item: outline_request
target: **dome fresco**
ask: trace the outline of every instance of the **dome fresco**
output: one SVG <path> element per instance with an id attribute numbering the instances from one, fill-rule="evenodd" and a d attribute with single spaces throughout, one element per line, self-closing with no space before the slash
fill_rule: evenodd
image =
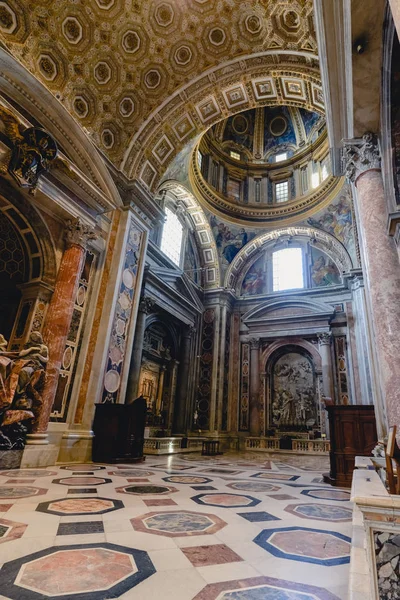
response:
<path id="1" fill-rule="evenodd" d="M 277 153 L 287 152 L 287 158 L 291 157 L 311 143 L 325 130 L 325 120 L 322 116 L 304 109 L 285 106 L 265 107 L 253 109 L 239 113 L 212 127 L 205 137 L 209 139 L 213 146 L 231 158 L 230 150 L 240 154 L 240 160 L 247 162 L 259 161 L 273 162 Z"/>

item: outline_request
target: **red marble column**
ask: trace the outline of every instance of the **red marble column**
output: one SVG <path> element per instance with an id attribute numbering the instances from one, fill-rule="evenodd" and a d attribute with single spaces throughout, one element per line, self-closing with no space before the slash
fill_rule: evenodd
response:
<path id="1" fill-rule="evenodd" d="M 355 183 L 357 190 L 357 202 L 361 243 L 363 251 L 365 275 L 374 332 L 373 345 L 376 349 L 379 369 L 380 383 L 386 408 L 388 424 L 400 426 L 400 368 L 399 364 L 400 348 L 400 264 L 394 241 L 388 234 L 387 227 L 388 214 L 380 165 L 380 156 L 375 137 L 367 133 L 362 139 L 351 143 L 345 149 L 344 157 L 347 161 L 347 174 Z"/>
<path id="2" fill-rule="evenodd" d="M 49 356 L 46 374 L 46 381 L 43 394 L 43 402 L 40 412 L 33 429 L 33 433 L 46 433 L 55 396 L 62 359 L 71 322 L 79 280 L 85 258 L 87 240 L 95 238 L 94 233 L 78 219 L 66 223 L 66 248 L 62 257 L 56 283 L 47 314 L 43 332 L 44 343 L 48 346 Z"/>
<path id="3" fill-rule="evenodd" d="M 260 372 L 259 368 L 260 358 L 260 340 L 255 338 L 250 340 L 251 353 L 250 362 L 250 435 L 257 438 L 260 434 L 260 401 L 259 397 L 260 391 Z"/>

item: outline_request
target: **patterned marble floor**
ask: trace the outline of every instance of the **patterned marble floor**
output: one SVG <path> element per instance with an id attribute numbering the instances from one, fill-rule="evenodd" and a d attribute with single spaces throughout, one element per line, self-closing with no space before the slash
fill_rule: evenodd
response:
<path id="1" fill-rule="evenodd" d="M 141 600 L 160 598 L 164 600 L 333 600 L 346 599 L 351 532 L 351 508 L 348 491 L 330 488 L 322 483 L 321 474 L 313 469 L 311 460 L 268 460 L 262 454 L 229 454 L 209 459 L 196 454 L 177 457 L 148 457 L 142 465 L 70 465 L 0 472 L 0 599 L 41 600 L 45 598 L 79 600 L 104 600 L 114 598 Z"/>

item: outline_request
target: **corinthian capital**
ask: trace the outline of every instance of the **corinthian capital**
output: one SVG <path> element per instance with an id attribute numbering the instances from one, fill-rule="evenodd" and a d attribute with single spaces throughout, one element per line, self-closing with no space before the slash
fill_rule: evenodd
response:
<path id="1" fill-rule="evenodd" d="M 260 339 L 258 338 L 252 338 L 249 340 L 251 349 L 258 350 L 260 347 Z"/>
<path id="2" fill-rule="evenodd" d="M 319 345 L 321 346 L 326 345 L 330 345 L 331 341 L 331 334 L 332 333 L 328 332 L 317 333 L 318 341 Z"/>
<path id="3" fill-rule="evenodd" d="M 86 249 L 89 240 L 93 240 L 97 238 L 96 233 L 95 235 L 94 230 L 85 224 L 78 218 L 76 219 L 66 221 L 65 238 L 68 245 L 76 245 Z"/>
<path id="4" fill-rule="evenodd" d="M 345 141 L 342 158 L 344 170 L 347 178 L 351 181 L 355 182 L 358 177 L 363 173 L 370 170 L 381 168 L 381 158 L 376 134 L 366 133 L 362 138 L 354 140 L 349 140 Z"/>
<path id="5" fill-rule="evenodd" d="M 155 302 L 152 298 L 145 296 L 140 301 L 138 310 L 143 313 L 148 314 L 152 311 L 155 304 Z"/>

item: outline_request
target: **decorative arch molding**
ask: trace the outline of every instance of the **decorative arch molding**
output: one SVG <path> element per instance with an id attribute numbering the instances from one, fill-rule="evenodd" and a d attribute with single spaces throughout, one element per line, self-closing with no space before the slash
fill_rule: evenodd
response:
<path id="1" fill-rule="evenodd" d="M 134 136 L 128 147 L 121 165 L 121 170 L 131 179 L 137 178 L 150 190 L 155 190 L 168 165 L 188 142 L 216 123 L 244 110 L 267 105 L 284 105 L 302 108 L 325 115 L 324 104 L 318 57 L 313 53 L 285 50 L 270 50 L 265 52 L 244 56 L 219 65 L 209 70 L 180 88 L 169 97 L 153 112 Z"/>
<path id="2" fill-rule="evenodd" d="M 334 312 L 333 307 L 323 302 L 314 300 L 310 300 L 299 297 L 297 298 L 272 300 L 257 306 L 243 315 L 242 320 L 245 325 L 255 325 L 257 322 L 266 320 L 275 317 L 288 320 L 299 319 L 302 313 L 294 314 L 293 310 L 298 309 L 303 312 L 303 316 L 329 320 L 333 316 Z M 286 309 L 290 314 L 283 314 L 280 317 L 275 314 Z"/>
<path id="3" fill-rule="evenodd" d="M 281 349 L 289 346 L 292 347 L 297 347 L 307 351 L 314 361 L 314 364 L 317 374 L 322 373 L 322 362 L 321 357 L 315 346 L 310 342 L 301 338 L 294 338 L 289 340 L 277 340 L 264 349 L 261 356 L 261 365 L 264 372 L 266 372 L 266 367 L 273 355 Z"/>
<path id="4" fill-rule="evenodd" d="M 214 237 L 209 223 L 204 211 L 192 193 L 188 191 L 186 187 L 177 181 L 171 180 L 163 182 L 158 192 L 168 191 L 176 198 L 177 202 L 183 203 L 185 209 L 185 213 L 189 218 L 192 225 L 196 241 L 201 262 L 201 266 L 204 271 L 204 289 L 210 289 L 215 288 L 220 286 L 220 270 L 217 249 Z"/>
<path id="5" fill-rule="evenodd" d="M 240 294 L 240 286 L 242 278 L 245 274 L 247 265 L 258 257 L 264 250 L 277 246 L 281 243 L 307 240 L 315 247 L 328 255 L 337 266 L 341 274 L 348 273 L 353 267 L 352 259 L 344 246 L 332 235 L 316 228 L 301 226 L 292 226 L 271 231 L 260 235 L 252 240 L 245 246 L 240 251 L 229 266 L 225 275 L 224 287 L 234 290 Z"/>
<path id="6" fill-rule="evenodd" d="M 94 182 L 115 206 L 121 206 L 121 199 L 104 159 L 97 150 L 82 128 L 65 108 L 44 85 L 14 58 L 10 54 L 0 47 L 0 93 L 9 98 L 22 109 L 22 112 L 30 116 L 43 126 L 66 152 L 69 157 L 83 174 L 89 174 Z"/>
<path id="7" fill-rule="evenodd" d="M 2 188 L 0 196 L 0 211 L 9 219 L 20 234 L 30 257 L 32 254 L 32 243 L 29 242 L 30 235 L 40 252 L 37 253 L 40 260 L 40 276 L 34 279 L 39 280 L 51 287 L 55 285 L 57 273 L 57 266 L 55 248 L 52 236 L 46 224 L 34 206 L 6 180 L 2 180 Z"/>

